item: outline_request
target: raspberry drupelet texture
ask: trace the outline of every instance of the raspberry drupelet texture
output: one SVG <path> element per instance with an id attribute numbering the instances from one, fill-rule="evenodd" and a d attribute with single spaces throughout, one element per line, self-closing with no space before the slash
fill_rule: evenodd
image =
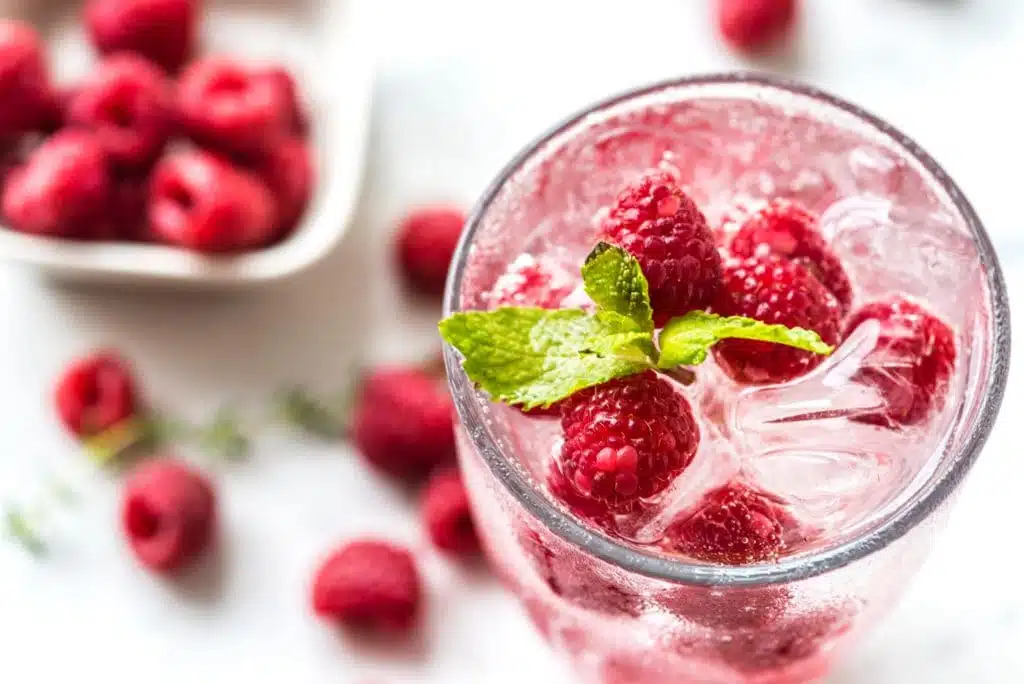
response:
<path id="1" fill-rule="evenodd" d="M 767 323 L 814 330 L 826 344 L 837 345 L 840 334 L 840 307 L 836 300 L 814 276 L 801 265 L 773 255 L 759 255 L 745 259 L 729 258 L 723 266 L 722 285 L 711 308 L 712 312 L 725 316 L 745 316 Z M 725 340 L 715 345 L 713 352 L 720 367 L 737 382 L 756 384 L 783 382 L 801 376 L 819 365 L 825 356 L 767 342 L 744 340 Z"/>
<path id="2" fill-rule="evenodd" d="M 795 22 L 798 14 L 799 0 L 715 0 L 719 32 L 728 44 L 740 51 L 753 51 L 759 49 L 787 32 Z"/>
<path id="3" fill-rule="evenodd" d="M 409 631 L 414 625 L 419 612 L 422 592 L 420 575 L 413 557 L 406 549 L 387 542 L 367 539 L 353 541 L 340 548 L 327 558 L 315 574 L 312 590 L 312 607 L 317 616 L 352 627 L 401 632 Z"/>
<path id="4" fill-rule="evenodd" d="M 641 374 L 618 379 L 581 391 L 564 400 L 561 419 L 564 436 L 560 463 L 565 476 L 577 491 L 589 498 L 603 503 L 616 512 L 627 512 L 636 508 L 641 500 L 659 494 L 692 462 L 699 443 L 700 435 L 687 400 L 668 383 L 651 371 Z"/>
<path id="5" fill-rule="evenodd" d="M 292 106 L 278 83 L 272 79 L 263 77 L 258 70 L 232 58 L 221 56 L 211 56 L 193 62 L 181 76 L 178 89 L 178 100 L 181 123 L 188 135 L 199 145 L 231 155 L 256 155 L 279 142 L 288 132 Z"/>
<path id="6" fill-rule="evenodd" d="M 703 214 L 669 174 L 662 172 L 650 172 L 637 182 L 623 190 L 601 224 L 600 234 L 602 238 L 627 250 L 638 260 L 649 283 L 651 301 L 656 324 L 662 325 L 672 317 L 709 306 L 718 288 L 721 277 L 721 259 L 712 233 Z"/>
<path id="7" fill-rule="evenodd" d="M 210 153 L 200 150 L 183 150 L 163 158 L 156 166 L 151 181 L 148 217 L 152 232 L 165 242 L 201 252 L 212 253 L 234 252 L 266 245 L 273 238 L 277 214 L 276 202 L 270 191 L 258 178 L 235 167 Z"/>
<path id="8" fill-rule="evenodd" d="M 694 508 L 684 513 L 666 532 L 666 544 L 671 550 L 701 561 L 730 565 L 743 565 L 772 560 L 780 556 L 786 548 L 788 535 L 797 524 L 781 499 L 740 482 L 733 482 L 706 493 Z"/>
<path id="9" fill-rule="evenodd" d="M 125 361 L 117 354 L 111 351 L 100 351 L 77 360 L 66 369 L 57 382 L 55 393 L 55 402 L 58 415 L 67 429 L 76 436 L 87 437 L 103 431 L 135 415 L 138 407 L 134 374 Z"/>
<path id="10" fill-rule="evenodd" d="M 849 312 L 853 297 L 852 285 L 839 259 L 827 244 L 818 227 L 818 217 L 797 203 L 782 199 L 775 199 L 746 219 L 731 241 L 730 250 L 733 255 L 744 258 L 771 253 L 799 263 L 812 273 L 832 294 L 840 305 L 841 315 L 845 315 Z"/>
<path id="11" fill-rule="evenodd" d="M 351 432 L 356 446 L 371 465 L 386 474 L 403 480 L 420 481 L 438 467 L 453 463 L 455 455 L 455 437 L 453 424 L 454 406 L 446 389 L 438 379 L 419 368 L 379 368 L 366 376 L 356 397 L 352 417 Z"/>
<path id="12" fill-rule="evenodd" d="M 85 23 L 93 43 L 101 54 L 120 52 L 132 52 L 145 57 L 169 72 L 176 72 L 185 62 L 191 53 L 197 30 L 200 0 L 89 0 L 85 9 Z"/>
<path id="13" fill-rule="evenodd" d="M 918 424 L 944 405 L 956 361 L 955 334 L 947 324 L 918 304 L 903 297 L 894 297 L 882 301 L 872 302 L 855 311 L 847 322 L 846 337 L 867 320 L 877 320 L 881 327 L 877 347 L 853 379 L 875 387 L 883 397 L 885 404 L 881 410 L 857 417 L 861 421 L 893 428 Z"/>
<path id="14" fill-rule="evenodd" d="M 33 27 L 24 22 L 8 19 L 0 19 L 0 138 L 43 129 L 52 115 L 53 95 L 51 91 L 43 41 Z"/>
<path id="15" fill-rule="evenodd" d="M 135 55 L 122 54 L 112 56 L 103 61 L 71 99 L 67 114 L 69 124 L 90 131 L 104 150 L 111 164 L 119 169 L 142 170 L 151 165 L 161 153 L 172 131 L 174 124 L 173 98 L 170 84 L 158 67 Z"/>
<path id="16" fill-rule="evenodd" d="M 430 539 L 438 549 L 456 555 L 472 555 L 480 551 L 480 541 L 478 537 L 466 488 L 458 470 L 448 470 L 436 473 L 426 485 L 421 502 L 421 516 Z"/>
<path id="17" fill-rule="evenodd" d="M 216 502 L 213 487 L 206 477 L 186 464 L 169 458 L 163 458 L 144 463 L 131 473 L 125 485 L 122 509 L 122 526 L 133 553 L 142 565 L 157 572 L 173 572 L 192 562 L 206 550 L 214 539 L 216 526 Z"/>
<path id="18" fill-rule="evenodd" d="M 549 468 L 547 480 L 547 487 L 550 494 L 568 508 L 575 516 L 593 523 L 605 529 L 614 529 L 614 517 L 608 506 L 602 501 L 591 498 L 579 492 L 567 479 L 558 463 L 552 462 Z"/>
<path id="19" fill-rule="evenodd" d="M 23 232 L 46 236 L 78 238 L 88 236 L 95 225 L 103 220 L 111 192 L 111 180 L 105 153 L 93 135 L 83 131 L 69 129 L 60 132 L 45 141 L 34 151 L 23 165 L 12 172 L 3 190 L 3 214 L 13 227 Z"/>
<path id="20" fill-rule="evenodd" d="M 414 209 L 403 218 L 399 225 L 395 246 L 397 261 L 404 279 L 411 289 L 422 294 L 438 297 L 443 294 L 449 267 L 454 255 L 466 218 L 463 210 L 450 206 L 425 206 Z"/>

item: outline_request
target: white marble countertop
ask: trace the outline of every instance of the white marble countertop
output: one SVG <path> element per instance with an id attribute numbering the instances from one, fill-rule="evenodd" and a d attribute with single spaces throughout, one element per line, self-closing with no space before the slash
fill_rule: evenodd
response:
<path id="1" fill-rule="evenodd" d="M 100 344 L 115 344 L 136 361 L 154 402 L 197 417 L 233 397 L 256 404 L 285 382 L 326 389 L 340 386 L 353 359 L 367 355 L 379 360 L 417 358 L 433 346 L 436 312 L 404 302 L 390 275 L 386 244 L 393 220 L 409 203 L 444 198 L 470 203 L 503 162 L 536 132 L 589 101 L 632 85 L 685 73 L 749 67 L 723 50 L 708 30 L 703 0 L 547 1 L 379 0 L 381 60 L 366 188 L 358 215 L 341 249 L 294 281 L 251 295 L 206 298 L 135 292 L 85 291 L 56 287 L 10 266 L 0 264 L 0 454 L 0 500 L 30 497 L 50 469 L 68 473 L 82 496 L 76 509 L 58 514 L 50 526 L 53 550 L 46 561 L 34 561 L 10 544 L 0 544 L 0 681 L 59 682 L 94 673 L 108 682 L 417 682 L 447 684 L 566 682 L 567 676 L 494 581 L 455 568 L 426 549 L 408 499 L 370 475 L 349 450 L 273 436 L 260 442 L 251 461 L 214 467 L 224 498 L 225 547 L 219 561 L 177 586 L 154 581 L 129 561 L 115 528 L 117 482 L 82 465 L 50 414 L 47 388 L 67 357 Z M 800 49 L 773 67 L 834 91 L 892 120 L 927 147 L 962 185 L 1000 245 L 1014 301 L 1024 297 L 1024 239 L 1020 235 L 1019 163 L 1024 149 L 1017 99 L 1024 58 L 1024 4 L 1011 0 L 811 0 Z M 894 615 L 831 680 L 831 684 L 1007 684 L 1024 681 L 1024 585 L 1020 580 L 1019 483 L 1024 482 L 1024 463 L 1013 444 L 1012 421 L 1024 406 L 1024 391 L 1011 382 L 1000 423 L 931 559 Z M 431 604 L 422 649 L 398 653 L 344 642 L 309 617 L 306 594 L 312 565 L 333 543 L 361 532 L 393 536 L 423 550 Z"/>

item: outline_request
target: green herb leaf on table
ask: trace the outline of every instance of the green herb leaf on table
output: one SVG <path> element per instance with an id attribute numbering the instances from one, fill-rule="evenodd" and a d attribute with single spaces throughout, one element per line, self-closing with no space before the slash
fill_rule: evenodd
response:
<path id="1" fill-rule="evenodd" d="M 23 511 L 14 507 L 8 507 L 4 513 L 4 526 L 7 535 L 19 543 L 30 553 L 35 556 L 41 556 L 46 552 L 47 548 L 39 533 Z"/>
<path id="2" fill-rule="evenodd" d="M 276 399 L 276 414 L 285 423 L 317 437 L 330 440 L 344 436 L 348 429 L 349 400 L 347 395 L 335 401 L 324 401 L 299 388 L 294 388 L 281 393 Z"/>
<path id="3" fill-rule="evenodd" d="M 601 241 L 591 252 L 586 259 L 582 271 L 585 290 L 600 310 L 615 312 L 635 321 L 642 330 L 654 331 L 652 306 L 650 302 L 649 285 L 637 260 L 622 248 Z"/>
<path id="4" fill-rule="evenodd" d="M 440 322 L 441 336 L 464 355 L 464 367 L 469 377 L 494 399 L 529 409 L 549 405 L 585 388 L 619 377 L 638 373 L 653 366 L 654 349 L 652 335 L 631 318 L 613 311 L 601 311 L 593 315 L 577 309 L 553 310 L 505 307 L 492 311 L 474 311 L 457 313 Z"/>
<path id="5" fill-rule="evenodd" d="M 661 332 L 659 338 L 660 356 L 658 364 L 659 368 L 667 369 L 682 365 L 698 365 L 706 359 L 708 351 L 715 343 L 725 339 L 743 339 L 776 343 L 823 355 L 831 354 L 833 348 L 822 341 L 819 335 L 813 331 L 800 328 L 789 328 L 783 325 L 768 324 L 744 317 L 725 317 L 701 311 L 692 311 L 683 316 L 672 319 Z"/>
<path id="6" fill-rule="evenodd" d="M 82 445 L 92 461 L 102 467 L 115 466 L 121 464 L 125 459 L 142 451 L 153 448 L 163 441 L 163 431 L 157 422 L 148 418 L 129 418 L 85 440 Z"/>
<path id="7" fill-rule="evenodd" d="M 198 447 L 205 453 L 212 456 L 229 460 L 237 460 L 246 456 L 250 450 L 251 444 L 250 438 L 244 433 L 241 423 L 235 412 L 227 408 L 222 408 L 215 415 L 212 421 L 196 431 L 195 436 Z"/>

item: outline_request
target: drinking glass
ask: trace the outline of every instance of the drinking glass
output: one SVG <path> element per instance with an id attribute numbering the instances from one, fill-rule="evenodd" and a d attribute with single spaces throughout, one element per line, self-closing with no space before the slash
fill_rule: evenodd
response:
<path id="1" fill-rule="evenodd" d="M 996 417 L 1007 379 L 1010 329 L 1007 297 L 996 256 L 979 219 L 956 185 L 927 153 L 891 125 L 849 103 L 811 87 L 764 76 L 729 74 L 683 79 L 630 92 L 592 106 L 546 132 L 512 160 L 489 187 L 470 218 L 449 277 L 445 313 L 484 308 L 496 279 L 524 252 L 581 261 L 596 239 L 595 217 L 623 185 L 651 167 L 670 166 L 716 227 L 728 219 L 736 198 L 792 197 L 821 213 L 824 229 L 835 245 L 856 257 L 852 276 L 862 295 L 898 290 L 921 297 L 953 323 L 958 335 L 958 376 L 935 445 L 888 500 L 861 524 L 834 531 L 814 547 L 771 563 L 746 566 L 707 565 L 673 558 L 607 535 L 582 522 L 546 493 L 541 463 L 551 458 L 551 440 L 558 422 L 527 419 L 512 409 L 489 402 L 466 377 L 455 349 L 445 349 L 448 378 L 457 407 L 459 455 L 483 542 L 494 564 L 548 642 L 568 657 L 584 683 L 601 684 L 701 683 L 706 684 L 795 684 L 820 678 L 893 606 L 923 561 L 961 483 L 978 456 Z"/>

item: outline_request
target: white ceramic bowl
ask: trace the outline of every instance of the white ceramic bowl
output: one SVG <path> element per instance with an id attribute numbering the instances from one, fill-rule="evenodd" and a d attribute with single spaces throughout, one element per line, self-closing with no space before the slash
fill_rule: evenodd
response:
<path id="1" fill-rule="evenodd" d="M 325 256 L 343 236 L 355 207 L 364 165 L 374 67 L 374 48 L 369 14 L 371 3 L 365 0 L 205 0 L 206 14 L 202 29 L 201 53 L 226 53 L 256 62 L 267 60 L 285 64 L 296 76 L 311 115 L 311 141 L 315 148 L 318 177 L 316 190 L 302 222 L 291 237 L 275 247 L 238 255 L 210 257 L 162 245 L 123 243 L 84 243 L 27 235 L 0 226 L 0 258 L 27 264 L 61 280 L 96 283 L 155 284 L 226 288 L 270 282 L 296 274 Z M 60 2 L 56 0 L 0 0 L 1 16 L 25 19 L 34 24 L 48 41 L 55 80 L 62 84 L 86 74 L 96 59 L 80 26 L 81 2 Z"/>

